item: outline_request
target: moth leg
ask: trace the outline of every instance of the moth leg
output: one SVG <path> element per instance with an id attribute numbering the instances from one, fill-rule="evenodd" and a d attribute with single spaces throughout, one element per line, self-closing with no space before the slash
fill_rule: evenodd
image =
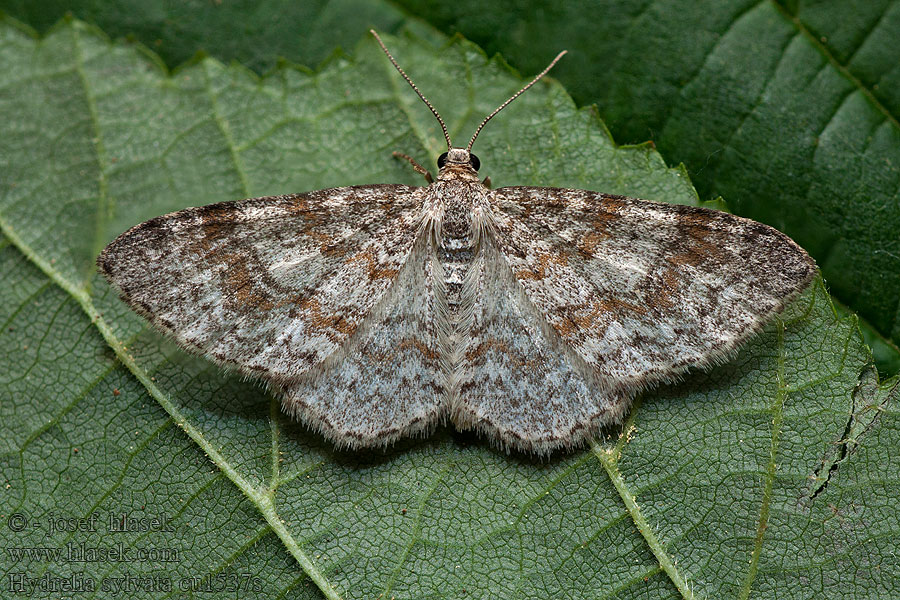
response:
<path id="1" fill-rule="evenodd" d="M 391 154 L 396 158 L 401 158 L 407 160 L 413 167 L 415 171 L 423 175 L 427 183 L 433 183 L 433 178 L 430 172 L 426 169 L 420 165 L 410 156 L 400 152 L 395 151 Z"/>
<path id="2" fill-rule="evenodd" d="M 490 176 L 486 176 L 482 183 L 483 183 L 483 185 L 489 189 L 491 188 L 491 181 Z"/>

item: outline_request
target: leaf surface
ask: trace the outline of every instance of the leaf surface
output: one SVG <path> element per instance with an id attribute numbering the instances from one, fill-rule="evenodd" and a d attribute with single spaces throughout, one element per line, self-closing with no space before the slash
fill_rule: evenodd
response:
<path id="1" fill-rule="evenodd" d="M 0 25 L 0 113 L 15 116 L 0 122 L 2 268 L 0 406 L 4 423 L 0 467 L 6 486 L 0 505 L 7 529 L 0 573 L 9 575 L 125 581 L 128 575 L 169 577 L 176 598 L 182 585 L 214 586 L 250 581 L 240 597 L 420 598 L 427 597 L 771 597 L 886 597 L 897 593 L 897 563 L 890 547 L 899 527 L 893 501 L 898 492 L 896 382 L 879 386 L 853 316 L 838 318 L 820 281 L 728 364 L 642 396 L 623 429 L 589 449 L 542 461 L 496 451 L 481 439 L 444 429 L 425 440 L 409 440 L 386 452 L 344 454 L 281 415 L 278 402 L 262 389 L 177 350 L 126 308 L 94 272 L 93 257 L 117 233 L 156 214 L 215 201 L 360 183 L 422 181 L 389 153 L 398 148 L 429 164 L 442 149 L 440 129 L 370 39 L 314 74 L 284 66 L 262 81 L 243 68 L 205 59 L 169 75 L 144 53 L 108 41 L 80 21 L 66 22 L 38 41 L 7 21 Z M 496 186 L 515 184 L 581 187 L 660 200 L 698 203 L 683 170 L 668 169 L 650 147 L 616 147 L 591 110 L 578 110 L 559 84 L 544 82 L 518 100 L 487 127 L 475 148 Z M 463 41 L 439 49 L 417 37 L 389 38 L 394 53 L 443 114 L 455 138 L 466 139 L 480 119 L 523 83 L 504 66 Z M 65 548 L 67 543 L 177 549 L 177 560 L 71 562 L 10 554 L 8 548 Z M 166 517 L 172 530 L 122 533 L 48 530 L 51 516 L 88 518 L 95 513 Z M 14 532 L 8 524 L 14 514 L 45 525 Z M 159 590 L 135 589 L 127 597 L 163 597 Z"/>
<path id="2" fill-rule="evenodd" d="M 352 49 L 362 34 L 372 27 L 384 32 L 396 32 L 407 17 L 401 9 L 383 0 L 307 0 L 296 2 L 280 0 L 211 2 L 206 0 L 181 0 L 175 3 L 151 0 L 49 0 L 38 2 L 23 0 L 0 0 L 0 10 L 44 33 L 69 13 L 98 27 L 112 37 L 135 38 L 154 50 L 170 68 L 178 66 L 204 50 L 224 61 L 236 60 L 260 73 L 273 69 L 281 56 L 314 67 L 327 58 L 339 47 Z"/>
<path id="3" fill-rule="evenodd" d="M 553 72 L 580 105 L 595 103 L 617 142 L 654 141 L 668 164 L 684 163 L 702 199 L 723 196 L 735 213 L 773 225 L 790 235 L 816 258 L 832 294 L 868 322 L 880 370 L 893 375 L 900 367 L 900 120 L 900 3 L 884 0 L 860 4 L 831 0 L 808 2 L 784 0 L 762 2 L 702 0 L 698 2 L 601 0 L 589 3 L 504 2 L 485 11 L 478 1 L 400 0 L 409 13 L 421 15 L 446 32 L 458 31 L 490 52 L 498 52 L 524 72 L 537 71 L 563 46 L 571 53 Z"/>

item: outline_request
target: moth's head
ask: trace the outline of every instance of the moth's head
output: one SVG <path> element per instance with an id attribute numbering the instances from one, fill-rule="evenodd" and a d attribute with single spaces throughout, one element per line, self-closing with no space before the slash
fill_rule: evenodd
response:
<path id="1" fill-rule="evenodd" d="M 375 31 L 370 31 L 392 64 L 432 112 L 440 125 L 447 143 L 448 151 L 444 153 L 438 158 L 437 163 L 441 174 L 465 174 L 470 178 L 476 176 L 480 166 L 480 160 L 470 152 L 473 144 L 486 123 L 504 108 L 543 77 L 562 57 L 567 51 L 560 52 L 546 68 L 485 118 L 477 128 L 466 148 L 454 148 L 446 125 L 437 111 L 398 64 Z"/>
<path id="2" fill-rule="evenodd" d="M 476 175 L 480 167 L 480 161 L 477 156 L 466 149 L 460 148 L 451 148 L 439 156 L 437 160 L 437 165 L 441 174 L 444 174 L 453 171 L 474 175 Z"/>

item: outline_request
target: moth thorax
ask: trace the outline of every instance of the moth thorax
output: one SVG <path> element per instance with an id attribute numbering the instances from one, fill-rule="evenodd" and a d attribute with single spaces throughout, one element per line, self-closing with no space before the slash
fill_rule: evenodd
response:
<path id="1" fill-rule="evenodd" d="M 446 206 L 441 227 L 442 237 L 453 239 L 468 239 L 471 231 L 471 208 L 464 203 L 451 202 Z"/>
<path id="2" fill-rule="evenodd" d="M 456 214 L 444 214 L 444 221 L 441 225 L 441 229 L 442 237 L 456 239 L 468 239 L 471 226 L 467 215 L 458 213 Z"/>

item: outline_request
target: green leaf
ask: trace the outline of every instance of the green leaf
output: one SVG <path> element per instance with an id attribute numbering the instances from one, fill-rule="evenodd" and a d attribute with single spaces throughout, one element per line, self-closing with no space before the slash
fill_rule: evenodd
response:
<path id="1" fill-rule="evenodd" d="M 820 281 L 727 364 L 643 395 L 624 426 L 592 448 L 543 461 L 498 452 L 476 437 L 444 429 L 424 440 L 408 440 L 386 452 L 342 453 L 281 415 L 278 402 L 261 388 L 176 349 L 128 310 L 94 272 L 93 257 L 116 234 L 146 218 L 189 205 L 347 184 L 422 181 L 389 153 L 397 148 L 431 164 L 443 141 L 434 120 L 368 38 L 349 57 L 334 58 L 316 74 L 284 66 L 262 80 L 240 67 L 204 59 L 168 75 L 145 51 L 107 41 L 80 21 L 63 23 L 39 41 L 7 21 L 0 23 L 0 153 L 0 322 L 0 411 L 4 424 L 0 457 L 4 585 L 21 574 L 37 585 L 34 596 L 55 597 L 43 587 L 70 580 L 133 586 L 120 597 L 161 597 L 158 578 L 172 585 L 171 597 L 217 593 L 249 597 L 411 598 L 434 597 L 887 597 L 899 593 L 894 543 L 898 528 L 897 381 L 879 386 L 853 316 L 838 318 Z M 544 81 L 489 124 L 477 143 L 483 169 L 497 185 L 530 184 L 585 187 L 661 200 L 697 203 L 683 170 L 668 169 L 650 146 L 616 147 L 592 110 L 578 110 L 559 84 Z M 387 40 L 399 59 L 445 116 L 453 136 L 463 140 L 486 114 L 523 83 L 499 60 L 490 61 L 472 44 L 405 37 Z M 69 545 L 157 550 L 144 560 L 75 562 L 22 554 L 26 548 L 65 549 Z M 168 529 L 109 533 L 105 520 L 124 511 L 137 518 L 164 517 Z M 94 532 L 77 529 L 78 521 L 57 521 L 64 530 L 50 531 L 48 518 L 89 519 L 96 512 L 102 520 Z"/>
<path id="2" fill-rule="evenodd" d="M 182 64 L 201 51 L 210 52 L 223 61 L 236 60 L 261 74 L 275 67 L 280 56 L 311 66 L 316 66 L 330 56 L 337 47 L 352 48 L 364 32 L 373 27 L 382 32 L 396 32 L 407 17 L 399 8 L 383 0 L 306 0 L 299 2 L 280 0 L 226 0 L 182 0 L 171 2 L 152 0 L 44 0 L 37 2 L 27 0 L 0 0 L 0 10 L 44 33 L 68 13 L 99 27 L 112 37 L 133 37 L 154 50 L 170 68 Z"/>
<path id="3" fill-rule="evenodd" d="M 653 139 L 668 164 L 685 163 L 702 199 L 723 196 L 735 213 L 765 222 L 785 231 L 816 258 L 832 294 L 867 320 L 880 336 L 879 369 L 896 374 L 900 360 L 900 124 L 900 14 L 895 3 L 826 1 L 722 2 L 718 0 L 643 2 L 608 0 L 590 3 L 505 2 L 484 11 L 482 1 L 401 0 L 401 5 L 446 31 L 458 31 L 491 52 L 500 52 L 523 72 L 537 71 L 563 46 L 571 53 L 553 72 L 580 104 L 596 103 L 615 139 L 623 143 Z"/>

